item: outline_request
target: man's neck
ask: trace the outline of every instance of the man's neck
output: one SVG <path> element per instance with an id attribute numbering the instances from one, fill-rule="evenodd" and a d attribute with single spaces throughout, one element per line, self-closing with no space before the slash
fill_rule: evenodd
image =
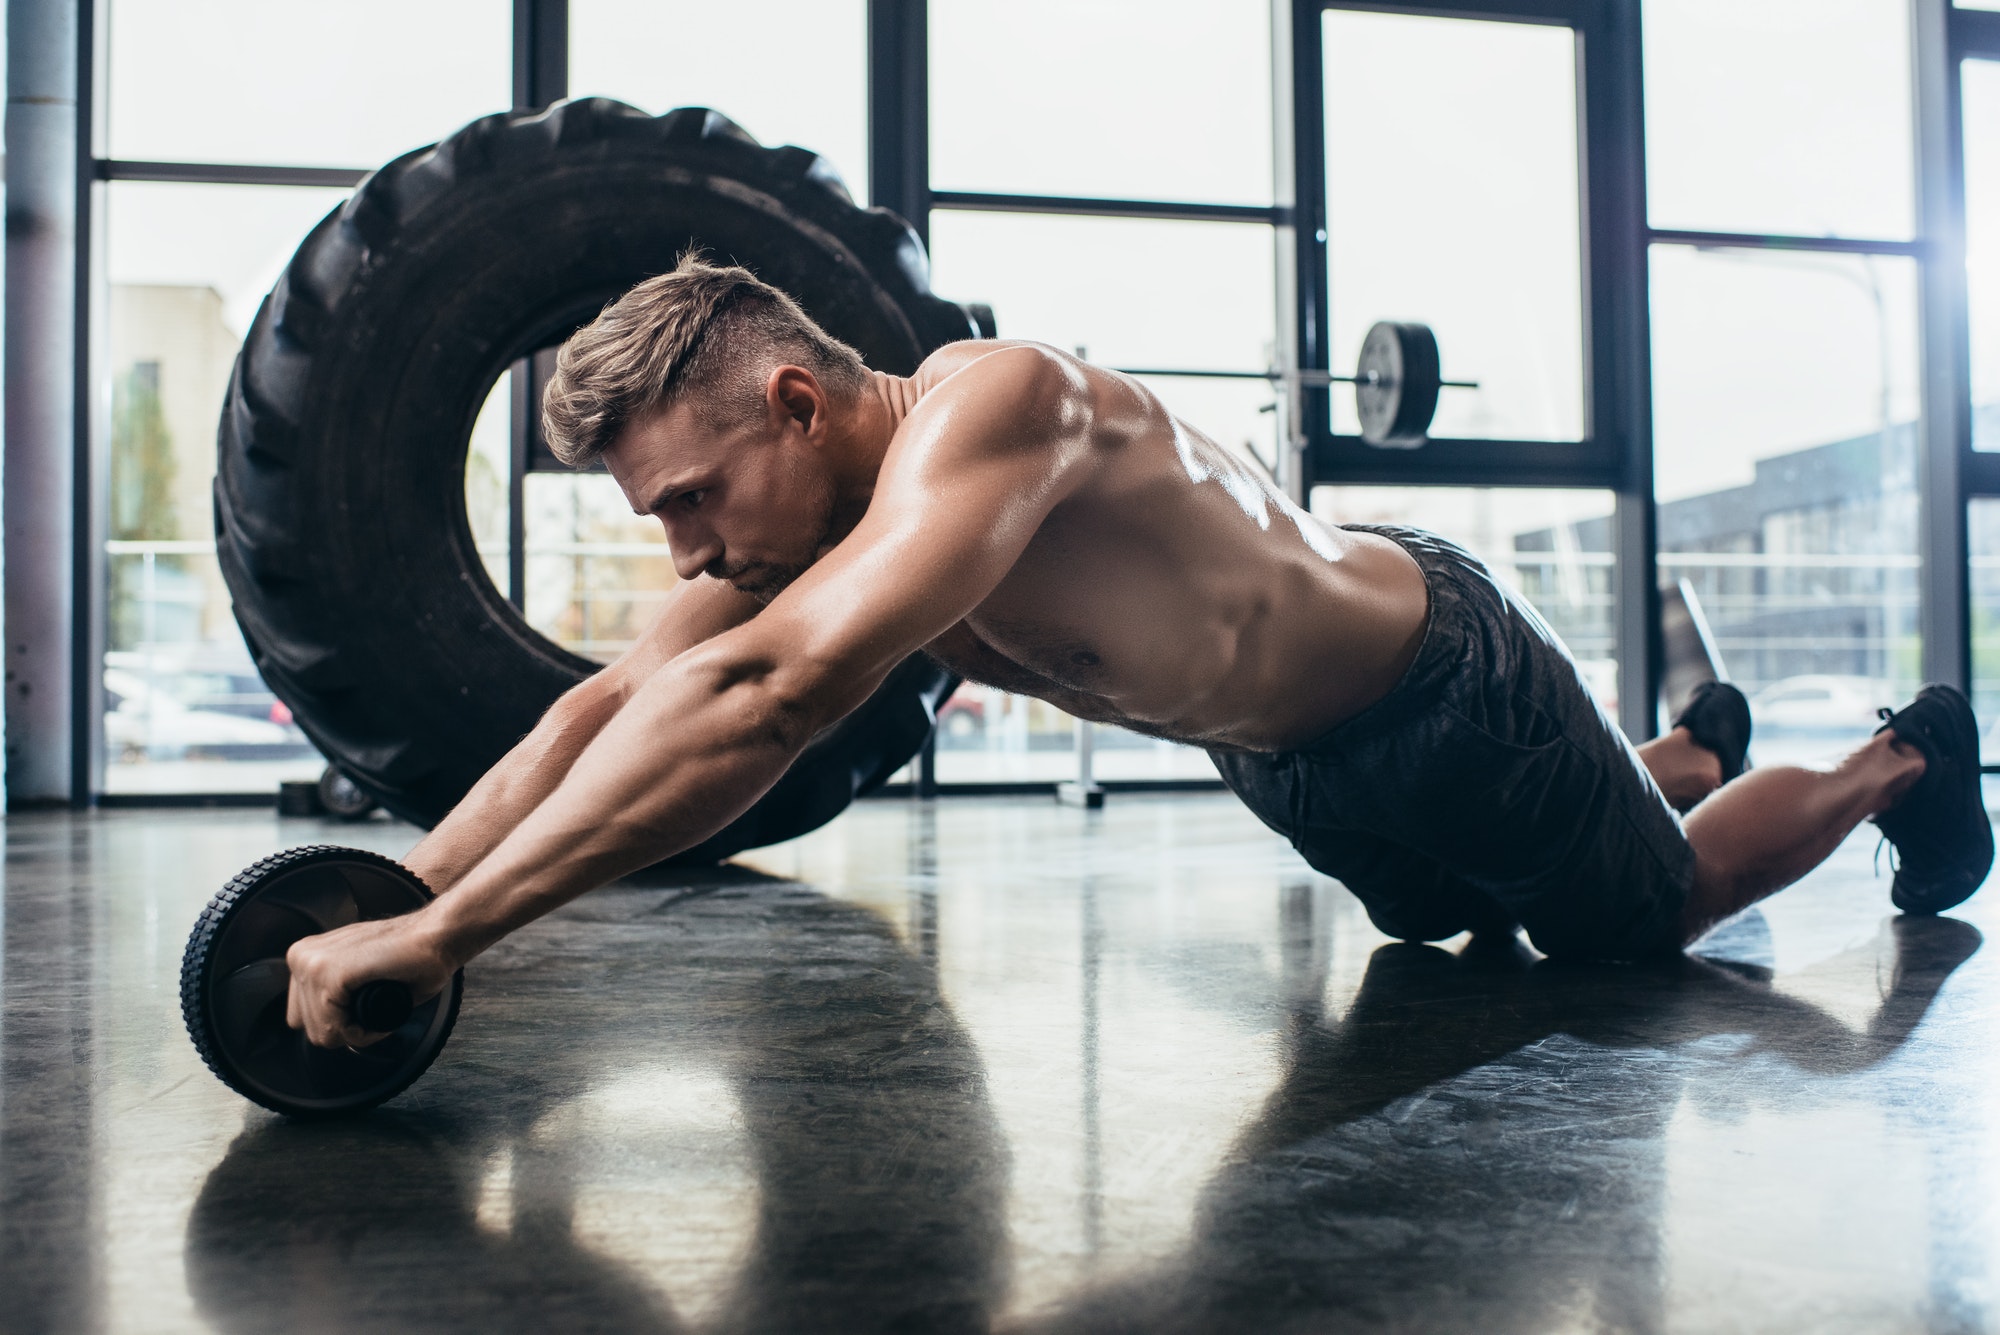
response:
<path id="1" fill-rule="evenodd" d="M 843 492 L 858 486 L 871 492 L 895 433 L 916 403 L 917 394 L 911 380 L 870 371 L 868 383 L 857 396 L 836 410 L 832 435 L 834 439 L 833 457 L 837 460 L 838 482 Z"/>
<path id="2" fill-rule="evenodd" d="M 839 531 L 843 533 L 857 523 L 871 500 L 886 455 L 896 433 L 919 397 L 912 380 L 870 371 L 868 382 L 854 398 L 834 409 L 829 453 L 834 462 L 837 493 L 836 516 Z"/>

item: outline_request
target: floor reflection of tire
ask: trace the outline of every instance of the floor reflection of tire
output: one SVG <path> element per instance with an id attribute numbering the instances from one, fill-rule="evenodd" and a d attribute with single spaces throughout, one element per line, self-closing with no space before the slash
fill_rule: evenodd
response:
<path id="1" fill-rule="evenodd" d="M 508 974 L 447 1064 L 395 1105 L 356 1119 L 301 1123 L 254 1119 L 207 1175 L 186 1224 L 186 1274 L 199 1314 L 220 1332 L 475 1329 L 483 1332 L 857 1330 L 987 1331 L 1007 1288 L 1006 1147 L 988 1096 L 981 1057 L 939 993 L 934 967 L 880 914 L 741 867 L 701 873 L 648 874 L 564 911 L 535 942 L 503 942 L 489 962 Z M 742 1251 L 720 1250 L 706 1272 L 661 1249 L 661 1220 L 678 1230 L 710 1223 L 718 1163 L 685 1154 L 688 1129 L 720 1125 L 742 1140 L 744 1169 L 755 1174 Z M 673 1089 L 718 1100 L 689 1117 Z"/>

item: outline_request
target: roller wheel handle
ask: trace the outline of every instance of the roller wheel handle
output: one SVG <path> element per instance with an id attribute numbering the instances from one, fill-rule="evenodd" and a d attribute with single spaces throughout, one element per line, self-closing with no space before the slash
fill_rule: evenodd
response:
<path id="1" fill-rule="evenodd" d="M 408 985 L 394 980 L 376 980 L 363 985 L 354 992 L 348 1010 L 357 1026 L 370 1033 L 392 1033 L 408 1021 L 414 1009 L 413 997 Z"/>

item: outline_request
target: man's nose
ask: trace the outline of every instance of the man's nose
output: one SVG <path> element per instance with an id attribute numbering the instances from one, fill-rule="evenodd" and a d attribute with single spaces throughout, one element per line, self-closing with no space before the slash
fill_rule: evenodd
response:
<path id="1" fill-rule="evenodd" d="M 670 551 L 677 576 L 683 581 L 692 580 L 722 556 L 722 545 L 711 532 L 697 531 L 694 525 L 680 524 L 667 524 L 663 522 Z"/>

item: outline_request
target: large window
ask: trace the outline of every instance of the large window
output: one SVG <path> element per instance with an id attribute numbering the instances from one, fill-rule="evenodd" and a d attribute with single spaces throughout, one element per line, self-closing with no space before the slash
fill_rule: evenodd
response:
<path id="1" fill-rule="evenodd" d="M 1921 681 L 1917 591 L 1916 360 L 1915 262 L 1902 257 L 1659 246 L 1653 256 L 1655 440 L 1661 574 L 1696 591 L 1729 674 L 1751 696 L 1759 759 L 1814 758 L 1865 738 L 1876 724 L 1875 709 L 1904 700 Z"/>
<path id="2" fill-rule="evenodd" d="M 192 5 L 116 0 L 108 12 L 105 141 L 115 168 L 101 205 L 107 325 L 92 398 L 106 408 L 109 466 L 103 791 L 116 794 L 270 792 L 279 779 L 315 777 L 324 762 L 259 678 L 237 631 L 215 560 L 209 499 L 217 421 L 233 358 L 260 303 L 305 232 L 345 197 L 345 190 L 297 184 L 320 174 L 348 177 L 513 103 L 513 4 L 508 0 L 456 0 L 414 8 L 368 2 L 322 8 L 209 0 Z M 859 197 L 866 193 L 864 4 L 777 0 L 730 7 L 575 0 L 568 13 L 569 79 L 578 92 L 616 96 L 657 112 L 687 104 L 711 104 L 769 143 L 804 142 L 830 159 Z M 510 379 L 501 378 L 471 434 L 466 473 L 467 514 L 489 578 L 517 601 L 531 626 L 566 648 L 605 662 L 629 646 L 676 578 L 658 525 L 636 520 L 607 475 L 517 470 L 521 444 Z"/>
<path id="3" fill-rule="evenodd" d="M 115 182 L 103 194 L 107 330 L 99 373 L 99 402 L 109 408 L 109 485 L 104 686 L 105 792 L 150 794 L 274 788 L 279 778 L 316 778 L 321 762 L 280 702 L 263 687 L 237 629 L 215 560 L 211 498 L 217 423 L 235 354 L 263 296 L 305 232 L 344 197 L 341 191 L 279 187 Z"/>
<path id="4" fill-rule="evenodd" d="M 1321 145 L 1321 158 L 1298 163 L 1299 195 L 1321 197 L 1323 228 L 1301 222 L 1300 359 L 1335 376 L 1351 371 L 1367 331 L 1378 321 L 1418 321 L 1435 330 L 1445 378 L 1473 384 L 1443 390 L 1427 444 L 1408 450 L 1377 449 L 1362 442 L 1353 391 L 1338 382 L 1320 399 L 1306 393 L 1312 512 L 1331 522 L 1411 525 L 1463 544 L 1538 608 L 1572 653 L 1595 697 L 1614 716 L 1620 705 L 1619 570 L 1614 419 L 1593 401 L 1589 319 L 1611 286 L 1607 262 L 1587 248 L 1586 143 L 1617 133 L 1611 124 L 1586 125 L 1585 57 L 1605 54 L 1583 5 L 1570 23 L 1516 12 L 1505 4 L 1462 4 L 1428 15 L 1327 0 L 1316 28 L 1321 79 L 1298 110 L 1298 140 Z M 1519 486 L 1466 486 L 1499 474 L 1518 478 Z"/>
<path id="5" fill-rule="evenodd" d="M 1617 716 L 1619 683 L 1615 649 L 1612 524 L 1616 499 L 1607 491 L 1561 489 L 1348 486 L 1321 485 L 1311 492 L 1311 512 L 1330 523 L 1410 526 L 1432 531 L 1462 546 L 1535 607 L 1570 652 L 1593 696 L 1609 716 Z"/>
<path id="6" fill-rule="evenodd" d="M 734 0 L 721 5 L 690 0 L 569 0 L 569 90 L 574 96 L 606 95 L 659 114 L 678 106 L 702 105 L 720 111 L 765 144 L 799 144 L 830 160 L 858 201 L 868 200 L 866 98 L 865 0 Z"/>
<path id="7" fill-rule="evenodd" d="M 1352 368 L 1366 332 L 1377 320 L 1419 320 L 1435 328 L 1448 377 L 1478 382 L 1477 390 L 1446 390 L 1431 431 L 1436 437 L 1580 441 L 1584 436 L 1584 356 L 1575 35 L 1568 27 L 1336 10 L 1323 15 L 1332 365 Z M 1351 394 L 1331 395 L 1335 432 L 1352 436 L 1360 431 Z M 1384 133 L 1388 107 L 1396 108 L 1393 133 Z"/>
<path id="8" fill-rule="evenodd" d="M 1820 760 L 1868 736 L 1878 707 L 1904 699 L 1922 679 L 1918 586 L 1919 272 L 1906 242 L 1915 232 L 1909 7 L 1902 0 L 1688 0 L 1645 6 L 1649 199 L 1656 239 L 1651 258 L 1655 480 L 1661 575 L 1695 591 L 1728 672 L 1750 694 L 1760 760 Z"/>
<path id="9" fill-rule="evenodd" d="M 1984 456 L 2000 452 L 2000 21 L 1986 26 L 1983 37 L 1960 65 L 1962 151 L 1965 222 L 1971 445 Z M 1982 722 L 1982 761 L 1989 771 L 2000 770 L 2000 611 L 2000 494 L 2000 477 L 1975 475 L 1975 483 L 1989 494 L 1970 501 L 1968 508 L 1970 632 L 1973 706 Z M 2000 805 L 2000 778 L 1988 777 L 1988 806 Z M 1962 7 L 2000 10 L 2000 3 L 1969 4 L 1961 0 Z"/>
<path id="10" fill-rule="evenodd" d="M 535 471 L 514 479 L 510 459 L 516 444 L 512 383 L 504 376 L 490 393 L 472 431 L 465 480 L 467 516 L 487 575 L 497 590 L 512 591 L 529 626 L 568 650 L 601 662 L 610 661 L 632 645 L 677 579 L 658 521 L 636 517 L 611 477 L 603 472 Z M 516 499 L 522 508 L 522 558 L 517 569 L 511 561 L 510 512 Z"/>
<path id="11" fill-rule="evenodd" d="M 1098 364 L 1134 372 L 1195 429 L 1270 466 L 1276 456 L 1277 418 L 1271 380 L 1277 333 L 1268 6 L 1259 0 L 1180 0 L 1147 8 L 1143 22 L 1113 0 L 1035 0 L 1024 6 L 995 6 L 976 0 L 932 0 L 929 9 L 931 183 L 938 206 L 928 220 L 938 289 L 992 304 L 1001 336 L 1036 340 L 1079 353 Z M 935 774 L 939 783 L 1047 781 L 1076 775 L 1078 724 L 1048 705 L 968 684 L 948 703 L 939 732 Z M 1100 726 L 1091 730 L 1094 774 L 1106 780 L 1215 780 L 1204 753 Z"/>
<path id="12" fill-rule="evenodd" d="M 112 0 L 108 5 L 106 146 L 112 159 L 173 162 L 369 167 L 440 137 L 479 115 L 506 108 L 510 102 L 511 0 L 349 0 L 327 5 L 251 0 Z"/>
<path id="13" fill-rule="evenodd" d="M 257 308 L 305 232 L 344 198 L 345 190 L 288 184 L 231 184 L 271 168 L 359 168 L 377 164 L 510 103 L 509 0 L 447 0 L 415 7 L 379 0 L 320 7 L 230 0 L 117 0 L 106 8 L 104 145 L 120 174 L 99 195 L 104 324 L 90 397 L 100 412 L 108 464 L 102 791 L 115 795 L 271 791 L 281 778 L 316 778 L 323 762 L 283 706 L 262 684 L 237 629 L 215 561 L 210 500 L 217 424 L 233 360 Z M 194 181 L 128 179 L 150 173 Z"/>
<path id="14" fill-rule="evenodd" d="M 1972 551 L 1969 646 L 1982 714 L 2000 701 L 1994 582 L 2000 467 L 2000 20 L 1992 3 L 1956 0 L 1939 57 L 1908 0 L 1647 0 L 1635 8 L 1562 0 L 1472 0 L 1422 7 L 1322 0 L 1297 31 L 1274 30 L 1265 0 L 1173 0 L 1137 11 L 1118 0 L 752 1 L 721 7 L 684 0 L 451 0 L 310 7 L 225 0 L 110 0 L 104 25 L 90 384 L 106 477 L 104 792 L 258 792 L 321 763 L 250 666 L 215 566 L 208 501 L 216 417 L 236 345 L 297 241 L 367 169 L 524 97 L 606 94 L 654 111 L 708 104 L 768 143 L 796 142 L 825 156 L 858 198 L 891 197 L 930 240 L 936 290 L 993 306 L 1001 335 L 1041 340 L 1135 374 L 1192 427 L 1286 475 L 1330 521 L 1416 523 L 1467 544 L 1534 603 L 1567 642 L 1600 700 L 1643 727 L 1658 631 L 1636 614 L 1652 581 L 1694 590 L 1730 672 L 1757 700 L 1760 759 L 1820 756 L 1864 734 L 1872 708 L 1953 667 L 1937 638 L 1941 515 L 1965 512 Z M 605 475 L 538 471 L 513 382 L 502 377 L 468 443 L 466 509 L 489 576 L 543 635 L 601 661 L 627 647 L 675 579 L 659 529 L 634 520 Z M 1078 724 L 1045 705 L 967 686 L 945 708 L 933 775 L 941 783 L 1049 782 L 1076 773 Z M 1448 378 L 1428 446 L 1384 451 L 1362 443 L 1344 374 L 1370 324 L 1418 319 L 1436 329 Z M 1095 769 L 1105 779 L 1208 779 L 1201 753 L 1098 728 Z M 1964 323 L 1938 318 L 1939 280 L 1963 224 Z M 1960 484 L 1923 463 L 1962 419 L 1969 451 Z"/>
<path id="15" fill-rule="evenodd" d="M 1973 664 L 1972 699 L 1976 714 L 1987 725 L 1982 728 L 1982 762 L 1987 765 L 2000 764 L 2000 729 L 1992 725 L 2000 716 L 2000 499 L 1982 498 L 1969 503 Z"/>
<path id="16" fill-rule="evenodd" d="M 1650 0 L 1643 4 L 1649 206 L 1656 227 L 1807 236 L 1909 239 L 1915 228 L 1910 16 L 1908 0 Z"/>
<path id="17" fill-rule="evenodd" d="M 1268 205 L 1273 197 L 1269 5 L 1266 0 L 1158 0 L 1137 10 L 1126 0 L 930 0 L 931 186 L 937 190 L 1046 196 Z"/>
<path id="18" fill-rule="evenodd" d="M 1962 66 L 1966 261 L 1967 265 L 1973 417 L 1972 436 L 1976 450 L 2000 452 L 2000 60 L 1970 60 Z"/>

